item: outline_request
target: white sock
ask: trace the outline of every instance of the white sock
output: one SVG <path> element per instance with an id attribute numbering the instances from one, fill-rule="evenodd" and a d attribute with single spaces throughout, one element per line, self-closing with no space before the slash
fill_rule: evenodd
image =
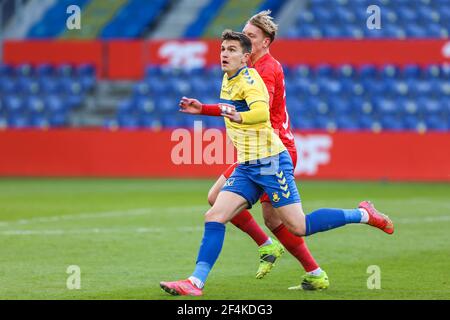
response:
<path id="1" fill-rule="evenodd" d="M 268 240 L 265 241 L 260 247 L 266 246 L 272 244 L 273 242 L 271 238 L 269 236 Z"/>
<path id="2" fill-rule="evenodd" d="M 365 209 L 361 208 L 359 208 L 359 210 L 361 213 L 362 214 L 361 223 L 368 223 L 369 219 L 369 217 L 368 213 Z"/>
<path id="3" fill-rule="evenodd" d="M 193 276 L 192 276 L 188 278 L 194 286 L 195 285 L 197 288 L 202 289 L 204 287 L 204 283 L 199 279 Z"/>
<path id="4" fill-rule="evenodd" d="M 322 270 L 319 266 L 318 268 L 312 271 L 308 272 L 307 273 L 311 275 L 318 276 L 322 273 Z"/>

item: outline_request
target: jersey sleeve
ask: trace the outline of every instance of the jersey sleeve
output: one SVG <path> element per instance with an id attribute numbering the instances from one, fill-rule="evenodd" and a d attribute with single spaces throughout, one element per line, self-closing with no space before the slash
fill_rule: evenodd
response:
<path id="1" fill-rule="evenodd" d="M 263 123 L 269 120 L 269 116 L 270 116 L 268 107 L 266 102 L 264 101 L 254 101 L 250 106 L 250 111 L 241 112 L 242 124 L 248 124 L 246 125 L 254 124 Z"/>

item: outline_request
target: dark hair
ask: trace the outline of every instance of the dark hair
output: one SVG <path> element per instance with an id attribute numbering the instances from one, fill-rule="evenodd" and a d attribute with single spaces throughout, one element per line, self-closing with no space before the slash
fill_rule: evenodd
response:
<path id="1" fill-rule="evenodd" d="M 222 36 L 222 41 L 229 40 L 234 40 L 239 41 L 244 53 L 251 53 L 252 51 L 252 47 L 251 40 L 244 34 L 240 32 L 233 31 L 229 29 L 227 29 L 223 31 Z"/>

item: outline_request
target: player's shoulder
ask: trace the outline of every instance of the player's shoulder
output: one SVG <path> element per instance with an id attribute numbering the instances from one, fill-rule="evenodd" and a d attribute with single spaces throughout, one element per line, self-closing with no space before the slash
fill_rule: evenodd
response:
<path id="1" fill-rule="evenodd" d="M 281 63 L 272 56 L 271 55 L 269 60 L 268 58 L 268 62 L 271 66 L 276 72 L 281 72 L 283 71 L 283 67 L 282 67 Z"/>
<path id="2" fill-rule="evenodd" d="M 246 70 L 246 72 L 244 72 L 244 76 L 257 77 L 259 77 L 259 73 L 258 72 L 255 68 L 249 67 Z"/>
<path id="3" fill-rule="evenodd" d="M 257 70 L 256 69 L 247 67 L 242 73 L 241 80 L 249 85 L 254 85 L 254 84 L 259 82 L 262 81 L 262 80 Z"/>
<path id="4" fill-rule="evenodd" d="M 281 63 L 272 56 L 273 55 L 268 54 L 258 67 L 258 72 L 265 75 L 272 74 L 277 74 L 283 71 Z"/>

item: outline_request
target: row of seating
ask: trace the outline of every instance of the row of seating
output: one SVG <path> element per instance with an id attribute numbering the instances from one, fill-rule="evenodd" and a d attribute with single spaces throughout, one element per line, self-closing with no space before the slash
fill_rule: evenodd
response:
<path id="1" fill-rule="evenodd" d="M 76 66 L 65 64 L 58 65 L 42 64 L 35 66 L 28 64 L 13 66 L 5 64 L 0 64 L 0 127 L 22 128 L 27 127 L 61 127 L 69 125 L 69 117 L 71 111 L 79 109 L 82 105 L 86 95 L 94 90 L 96 83 L 96 71 L 93 65 L 87 64 Z"/>
<path id="2" fill-rule="evenodd" d="M 309 0 L 304 9 L 299 12 L 295 22 L 285 36 L 291 38 L 398 38 L 421 38 L 425 37 L 438 38 L 448 38 L 450 29 L 450 3 L 445 0 L 411 0 L 407 1 L 385 0 Z M 380 9 L 380 29 L 367 29 L 366 22 L 373 11 L 367 12 L 370 5 L 377 5 Z"/>
<path id="3" fill-rule="evenodd" d="M 450 118 L 450 65 L 434 65 L 423 67 L 416 65 L 410 65 L 403 67 L 388 65 L 378 68 L 373 65 L 366 65 L 358 68 L 347 64 L 336 68 L 326 64 L 317 66 L 299 65 L 285 68 L 287 103 L 293 127 L 303 129 L 346 129 L 350 130 L 365 129 L 405 130 L 429 128 L 431 130 L 449 130 Z M 218 66 L 202 69 L 185 70 L 165 67 L 149 66 L 146 71 L 145 79 L 135 85 L 132 96 L 119 104 L 116 119 L 112 122 L 121 127 L 192 126 L 192 119 L 178 115 L 178 100 L 183 95 L 196 97 L 205 103 L 217 103 L 217 96 L 220 91 L 222 72 Z M 204 119 L 206 126 L 223 126 L 221 119 Z"/>
<path id="4" fill-rule="evenodd" d="M 359 129 L 376 128 L 391 130 L 426 128 L 434 130 L 449 130 L 450 110 L 450 67 L 446 65 L 435 65 L 424 67 L 412 65 L 401 68 L 391 65 L 379 68 L 369 65 L 358 68 L 348 65 L 335 68 L 328 65 L 310 66 L 304 64 L 285 68 L 287 99 L 287 104 L 293 126 L 306 129 L 317 128 Z M 66 125 L 71 111 L 80 107 L 89 88 L 84 88 L 80 78 L 87 77 L 95 82 L 95 67 L 87 65 L 75 67 L 68 65 L 57 66 L 43 65 L 34 67 L 26 64 L 18 66 L 0 65 L 0 115 L 1 123 L 14 127 L 33 126 L 53 126 Z M 182 95 L 193 96 L 206 103 L 217 103 L 217 95 L 220 90 L 222 72 L 218 66 L 203 69 L 183 70 L 173 68 L 149 66 L 146 71 L 146 78 L 136 84 L 130 97 L 118 103 L 116 119 L 108 119 L 105 123 L 114 123 L 121 127 L 129 127 L 190 126 L 194 118 L 181 115 L 177 112 L 179 99 Z M 223 121 L 219 118 L 205 117 L 204 121 L 207 126 L 223 126 Z"/>
<path id="5" fill-rule="evenodd" d="M 327 130 L 332 131 L 336 130 L 351 131 L 365 130 L 378 131 L 445 131 L 450 130 L 450 119 L 446 119 L 438 116 L 430 116 L 425 118 L 411 115 L 406 117 L 387 116 L 375 117 L 365 115 L 356 117 L 349 115 L 341 115 L 337 117 L 319 116 L 313 118 L 308 116 L 295 116 L 291 111 L 291 124 L 292 128 L 302 130 Z M 119 116 L 114 119 L 105 119 L 104 126 L 108 128 L 139 129 L 138 128 L 156 129 L 165 128 L 178 128 L 183 127 L 190 128 L 194 128 L 195 122 L 201 121 L 202 128 L 224 128 L 224 122 L 222 118 L 214 117 L 201 118 L 198 116 L 191 116 L 172 114 L 163 116 L 127 114 Z"/>

